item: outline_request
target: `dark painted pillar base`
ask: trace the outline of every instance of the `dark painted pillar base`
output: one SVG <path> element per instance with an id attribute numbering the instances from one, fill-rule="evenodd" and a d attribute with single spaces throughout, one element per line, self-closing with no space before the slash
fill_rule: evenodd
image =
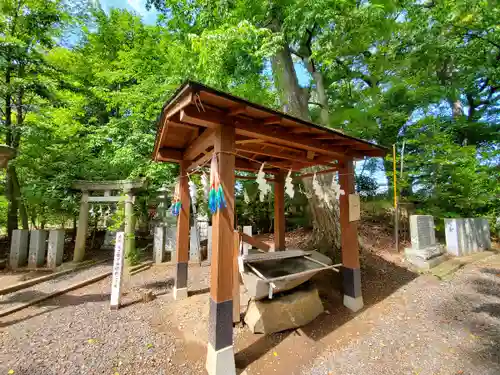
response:
<path id="1" fill-rule="evenodd" d="M 176 263 L 176 272 L 175 283 L 173 293 L 174 299 L 177 300 L 187 298 L 188 295 L 187 290 L 187 281 L 188 263 L 181 263 Z"/>
<path id="2" fill-rule="evenodd" d="M 233 341 L 232 333 L 233 329 L 232 307 L 233 303 L 232 300 L 217 303 L 210 297 L 210 306 L 209 315 L 207 355 L 206 368 L 209 375 L 235 375 L 236 371 L 234 358 Z"/>
<path id="3" fill-rule="evenodd" d="M 361 285 L 361 278 L 360 269 L 356 268 L 342 267 L 343 291 L 344 296 L 343 301 L 345 306 L 354 312 L 358 311 L 362 309 L 364 305 L 362 296 Z"/>

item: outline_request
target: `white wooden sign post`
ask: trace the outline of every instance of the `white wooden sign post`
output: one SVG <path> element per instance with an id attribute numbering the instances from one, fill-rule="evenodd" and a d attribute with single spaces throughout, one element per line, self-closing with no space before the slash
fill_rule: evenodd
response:
<path id="1" fill-rule="evenodd" d="M 112 287 L 111 294 L 110 307 L 112 310 L 116 310 L 120 307 L 121 293 L 122 280 L 124 261 L 124 232 L 117 232 L 116 237 L 113 268 L 112 279 Z"/>

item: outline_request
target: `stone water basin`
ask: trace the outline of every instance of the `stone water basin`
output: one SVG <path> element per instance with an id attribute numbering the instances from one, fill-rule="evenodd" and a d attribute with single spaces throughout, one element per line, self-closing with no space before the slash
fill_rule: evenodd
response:
<path id="1" fill-rule="evenodd" d="M 254 261 L 251 259 L 244 260 L 244 270 L 240 273 L 249 297 L 255 300 L 260 300 L 269 296 L 269 283 L 265 279 L 271 279 L 284 276 L 291 276 L 285 280 L 279 280 L 273 281 L 273 294 L 284 291 L 290 290 L 300 285 L 308 280 L 318 273 L 325 269 L 325 265 L 332 266 L 332 262 L 328 257 L 316 252 L 304 252 L 292 250 L 290 253 L 290 257 L 282 259 L 273 259 L 273 254 L 278 254 L 285 257 L 287 252 L 267 253 L 270 258 L 266 259 L 266 255 L 260 254 L 260 260 Z M 292 275 L 301 273 L 307 271 L 313 271 L 303 275 L 298 275 L 294 278 Z M 320 261 L 323 265 L 314 261 Z M 294 257 L 292 251 L 296 252 Z M 304 255 L 297 255 L 302 252 Z M 306 256 L 313 259 L 307 259 Z M 258 271 L 257 275 L 254 270 Z"/>

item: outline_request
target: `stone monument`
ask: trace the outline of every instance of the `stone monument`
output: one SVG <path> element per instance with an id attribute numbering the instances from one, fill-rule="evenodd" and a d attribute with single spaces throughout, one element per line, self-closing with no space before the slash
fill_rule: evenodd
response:
<path id="1" fill-rule="evenodd" d="M 56 230 L 51 230 L 49 234 L 48 244 L 47 259 L 47 267 L 53 269 L 62 264 L 63 260 L 64 247 L 65 235 L 65 231 L 62 229 L 58 229 Z"/>
<path id="2" fill-rule="evenodd" d="M 43 266 L 45 262 L 46 255 L 47 249 L 47 243 L 48 231 L 44 230 L 31 230 L 30 233 L 29 247 L 28 264 L 28 268 L 35 268 Z"/>
<path id="3" fill-rule="evenodd" d="M 189 261 L 197 263 L 201 262 L 201 254 L 200 237 L 197 226 L 195 225 L 191 227 L 190 232 L 189 258 Z"/>
<path id="4" fill-rule="evenodd" d="M 154 240 L 153 244 L 154 262 L 157 264 L 163 263 L 166 257 L 165 248 L 164 243 L 165 245 L 165 227 L 161 225 L 157 225 L 159 226 L 154 227 Z"/>
<path id="5" fill-rule="evenodd" d="M 410 215 L 410 222 L 411 248 L 405 248 L 405 255 L 407 260 L 415 266 L 421 269 L 430 269 L 446 259 L 442 246 L 436 242 L 433 216 L 429 215 Z"/>
<path id="6" fill-rule="evenodd" d="M 18 230 L 13 230 L 12 235 L 11 246 L 9 260 L 9 264 L 10 268 L 14 270 L 18 268 L 26 265 L 28 261 L 28 252 L 29 234 L 29 230 L 24 230 L 16 229 Z"/>

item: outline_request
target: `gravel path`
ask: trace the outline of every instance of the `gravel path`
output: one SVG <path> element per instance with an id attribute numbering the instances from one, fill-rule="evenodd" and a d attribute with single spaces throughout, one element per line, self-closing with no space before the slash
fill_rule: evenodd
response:
<path id="1" fill-rule="evenodd" d="M 336 374 L 393 374 L 397 375 L 436 374 L 446 375 L 458 374 L 485 375 L 500 374 L 500 256 L 496 255 L 476 264 L 467 266 L 458 272 L 451 281 L 442 282 L 431 276 L 421 276 L 405 286 L 385 300 L 371 308 L 366 310 L 348 323 L 359 330 L 369 329 L 367 333 L 357 336 L 343 347 L 327 350 L 307 368 L 302 368 L 300 373 L 313 375 Z"/>
<path id="2" fill-rule="evenodd" d="M 109 374 L 181 374 L 201 373 L 204 366 L 205 347 L 197 343 L 186 343 L 176 326 L 171 324 L 172 303 L 171 290 L 174 272 L 172 267 L 158 267 L 147 270 L 125 279 L 123 302 L 125 306 L 117 311 L 109 311 L 110 277 L 93 284 L 0 319 L 0 374 L 6 374 L 12 369 L 16 375 Z M 208 273 L 192 272 L 189 279 L 193 289 L 207 282 Z M 145 304 L 140 301 L 144 289 L 152 290 L 159 297 Z M 110 268 L 106 265 L 85 271 L 85 277 L 90 277 L 89 272 L 97 274 Z M 85 278 L 83 273 L 69 277 Z"/>
<path id="3" fill-rule="evenodd" d="M 61 276 L 12 293 L 0 296 L 0 310 L 6 310 L 12 308 L 30 300 L 41 297 L 73 284 L 77 283 L 111 270 L 112 260 L 104 264 L 100 264 L 72 272 Z"/>
<path id="4" fill-rule="evenodd" d="M 483 375 L 500 374 L 500 254 L 459 270 L 452 280 L 443 282 L 431 276 L 417 276 L 387 263 L 376 263 L 364 269 L 364 290 L 367 308 L 359 314 L 352 314 L 342 307 L 341 298 L 331 283 L 324 283 L 325 292 L 332 293 L 325 303 L 329 311 L 302 329 L 268 336 L 254 335 L 244 328 L 235 329 L 237 366 L 247 375 L 270 374 L 349 375 L 364 374 L 398 374 Z M 15 375 L 73 375 L 88 374 L 131 375 L 204 374 L 207 323 L 209 267 L 189 267 L 190 298 L 182 301 L 173 301 L 171 292 L 174 270 L 170 265 L 152 268 L 125 279 L 124 307 L 117 311 L 109 311 L 110 277 L 101 281 L 0 319 L 0 375 L 12 369 Z M 86 278 L 106 270 L 109 265 L 101 265 L 67 278 Z M 143 304 L 141 297 L 144 290 L 152 290 L 158 298 Z M 66 284 L 77 281 L 67 279 Z M 365 264 L 374 262 L 367 258 Z"/>

